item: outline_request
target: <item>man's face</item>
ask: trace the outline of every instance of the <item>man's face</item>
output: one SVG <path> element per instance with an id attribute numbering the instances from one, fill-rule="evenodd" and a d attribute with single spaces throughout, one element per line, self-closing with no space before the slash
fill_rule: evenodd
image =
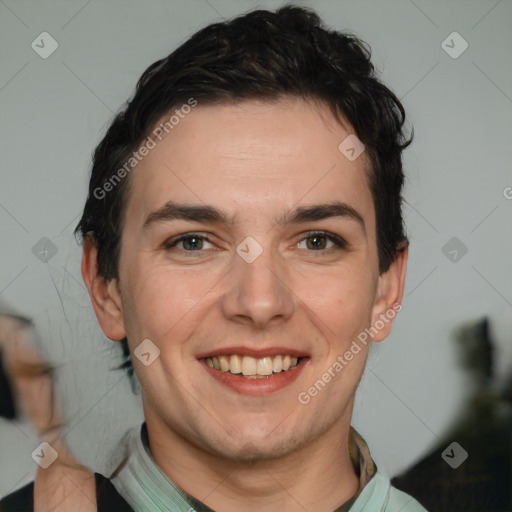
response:
<path id="1" fill-rule="evenodd" d="M 119 264 L 122 318 L 132 352 L 147 338 L 159 348 L 161 354 L 147 367 L 134 356 L 133 361 L 142 386 L 146 420 L 213 454 L 239 460 L 281 456 L 350 421 L 353 396 L 365 364 L 368 346 L 363 347 L 305 406 L 299 400 L 349 348 L 353 340 L 384 311 L 377 294 L 380 286 L 374 206 L 368 185 L 365 154 L 351 162 L 337 148 L 351 132 L 339 125 L 327 107 L 295 99 L 278 102 L 247 101 L 233 105 L 197 106 L 145 157 L 132 173 Z M 171 203 L 216 208 L 232 221 L 175 219 L 164 206 Z M 346 213 L 316 220 L 310 216 L 291 222 L 296 210 L 343 202 Z M 278 372 L 280 365 L 296 364 L 296 368 Z M 258 379 L 242 373 L 269 373 Z M 175 241 L 186 233 L 189 238 Z"/>

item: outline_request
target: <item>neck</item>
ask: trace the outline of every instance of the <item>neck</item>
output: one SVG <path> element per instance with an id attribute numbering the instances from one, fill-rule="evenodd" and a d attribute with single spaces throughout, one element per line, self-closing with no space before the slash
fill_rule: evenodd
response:
<path id="1" fill-rule="evenodd" d="M 212 509 L 233 512 L 245 509 L 267 512 L 278 510 L 285 512 L 312 510 L 319 512 L 331 512 L 351 498 L 357 491 L 359 483 L 349 456 L 348 443 L 350 420 L 335 424 L 317 440 L 279 460 L 266 460 L 249 463 L 223 459 L 200 448 L 178 434 L 167 426 L 146 416 L 150 449 L 155 462 L 170 480 L 186 492 Z"/>

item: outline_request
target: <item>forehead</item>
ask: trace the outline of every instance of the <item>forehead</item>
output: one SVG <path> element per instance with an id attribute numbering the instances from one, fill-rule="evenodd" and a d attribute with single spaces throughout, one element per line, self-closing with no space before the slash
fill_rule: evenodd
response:
<path id="1" fill-rule="evenodd" d="M 233 104 L 211 105 L 199 105 L 168 123 L 168 133 L 157 128 L 170 119 L 172 113 L 163 117 L 150 135 L 154 146 L 131 173 L 126 220 L 140 223 L 154 210 L 171 201 L 212 204 L 240 220 L 268 215 L 272 219 L 287 212 L 298 205 L 342 201 L 354 208 L 364 217 L 367 225 L 373 226 L 373 204 L 367 178 L 367 162 L 365 153 L 351 162 L 339 151 L 339 146 L 353 131 L 348 124 L 343 125 L 336 119 L 326 105 L 293 98 L 277 101 L 246 101 Z"/>

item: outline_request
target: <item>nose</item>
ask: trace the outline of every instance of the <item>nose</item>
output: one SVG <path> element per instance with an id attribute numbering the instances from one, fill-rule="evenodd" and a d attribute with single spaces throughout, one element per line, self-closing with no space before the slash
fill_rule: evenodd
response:
<path id="1" fill-rule="evenodd" d="M 224 315 L 232 321 L 249 324 L 256 328 L 263 329 L 271 323 L 288 320 L 296 307 L 296 300 L 287 278 L 285 264 L 278 254 L 274 254 L 270 249 L 265 249 L 255 260 L 248 263 L 236 253 L 231 271 L 227 277 L 230 281 L 229 289 L 223 298 L 222 307 Z"/>

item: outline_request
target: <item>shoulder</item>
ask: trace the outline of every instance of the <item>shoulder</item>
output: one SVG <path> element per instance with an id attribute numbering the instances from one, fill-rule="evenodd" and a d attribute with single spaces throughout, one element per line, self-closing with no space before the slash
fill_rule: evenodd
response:
<path id="1" fill-rule="evenodd" d="M 386 512 L 429 512 L 415 499 L 409 495 L 392 486 L 389 479 L 384 475 L 378 471 L 367 484 L 350 510 L 352 512 L 373 512 L 377 511 Z"/>
<path id="2" fill-rule="evenodd" d="M 121 512 L 133 512 L 133 510 L 117 491 L 109 479 L 98 473 L 94 473 L 96 487 L 98 512 L 106 512 L 114 510 Z M 34 482 L 31 482 L 0 500 L 0 512 L 33 512 L 34 508 Z"/>
<path id="3" fill-rule="evenodd" d="M 384 510 L 387 512 L 428 512 L 416 499 L 402 491 L 401 491 L 394 487 L 390 486 L 389 489 L 389 500 Z"/>

